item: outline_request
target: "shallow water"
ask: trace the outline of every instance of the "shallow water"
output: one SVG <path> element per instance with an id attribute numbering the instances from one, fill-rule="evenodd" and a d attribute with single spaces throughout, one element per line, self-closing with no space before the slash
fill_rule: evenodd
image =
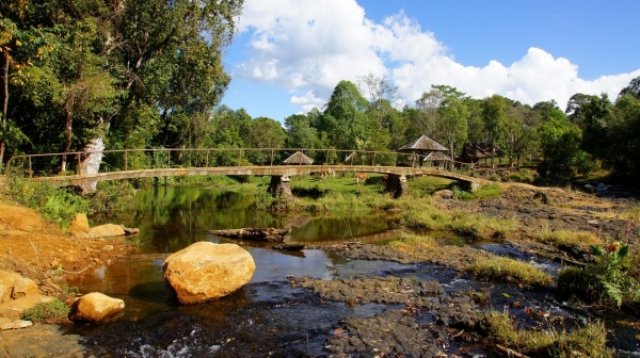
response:
<path id="1" fill-rule="evenodd" d="M 70 328 L 72 332 L 82 335 L 88 351 L 98 356 L 162 357 L 259 356 L 326 356 L 325 345 L 341 321 L 349 317 L 370 317 L 389 309 L 400 309 L 401 305 L 370 304 L 350 306 L 343 303 L 324 300 L 309 290 L 291 287 L 289 278 L 305 276 L 322 279 L 339 278 L 344 279 L 378 276 L 406 277 L 440 282 L 447 293 L 464 292 L 474 290 L 485 292 L 489 306 L 499 310 L 507 309 L 525 322 L 529 319 L 514 304 L 579 320 L 586 317 L 561 309 L 549 294 L 544 292 L 522 292 L 512 285 L 493 284 L 472 280 L 452 270 L 436 265 L 423 264 L 407 265 L 385 261 L 351 260 L 333 256 L 320 249 L 306 249 L 299 252 L 275 251 L 264 247 L 243 245 L 253 256 L 257 269 L 250 283 L 232 295 L 199 305 L 179 306 L 162 279 L 162 263 L 168 255 L 197 241 L 222 242 L 221 238 L 208 234 L 206 230 L 248 227 L 292 227 L 291 241 L 308 244 L 345 241 L 382 242 L 396 238 L 399 234 L 383 216 L 366 215 L 347 217 L 276 217 L 254 210 L 252 196 L 194 188 L 170 188 L 160 187 L 138 193 L 139 208 L 131 213 L 124 213 L 113 220 L 142 230 L 136 239 L 140 244 L 140 251 L 108 267 L 103 267 L 75 282 L 81 292 L 99 291 L 126 300 L 125 315 L 117 322 L 96 326 L 82 326 Z M 544 267 L 544 261 L 526 256 L 512 247 L 494 243 L 475 243 L 477 247 L 498 254 L 534 262 Z M 625 335 L 623 345 L 634 349 Z M 558 270 L 556 266 L 549 266 L 550 271 Z M 459 242 L 453 236 L 450 242 Z"/>

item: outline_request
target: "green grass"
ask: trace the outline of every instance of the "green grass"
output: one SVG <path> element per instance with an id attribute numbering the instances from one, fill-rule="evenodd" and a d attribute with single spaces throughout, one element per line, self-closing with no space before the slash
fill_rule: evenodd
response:
<path id="1" fill-rule="evenodd" d="M 466 200 L 478 200 L 498 196 L 502 193 L 502 189 L 498 185 L 494 184 L 488 184 L 482 186 L 476 190 L 472 192 L 466 191 L 459 189 L 456 185 L 453 189 L 455 199 Z"/>
<path id="2" fill-rule="evenodd" d="M 34 182 L 28 180 L 12 178 L 9 182 L 9 189 L 8 193 L 9 197 L 19 203 L 35 210 L 39 211 L 45 220 L 55 223 L 64 228 L 68 227 L 76 213 L 89 213 L 89 203 L 87 199 L 61 188 L 55 187 L 47 184 Z"/>
<path id="3" fill-rule="evenodd" d="M 489 336 L 493 339 L 520 353 L 557 357 L 606 357 L 610 356 L 606 349 L 606 326 L 602 323 L 590 323 L 581 328 L 575 329 L 571 332 L 551 329 L 546 330 L 521 329 L 516 327 L 507 313 L 491 312 L 485 315 L 484 322 Z"/>
<path id="4" fill-rule="evenodd" d="M 69 312 L 69 308 L 65 303 L 58 299 L 55 299 L 50 302 L 37 304 L 31 308 L 24 311 L 22 315 L 24 319 L 37 323 L 47 323 L 49 324 L 65 322 L 67 319 Z"/>
<path id="5" fill-rule="evenodd" d="M 640 206 L 636 206 L 634 207 L 629 209 L 621 213 L 620 217 L 635 224 L 640 224 Z"/>
<path id="6" fill-rule="evenodd" d="M 425 196 L 432 195 L 434 192 L 445 189 L 450 189 L 455 182 L 449 179 L 437 177 L 429 176 L 423 176 L 419 177 L 416 177 L 409 181 L 409 185 L 411 193 L 415 195 L 421 196 Z"/>
<path id="7" fill-rule="evenodd" d="M 547 273 L 531 264 L 513 259 L 504 257 L 494 257 L 494 258 L 483 260 L 479 260 L 466 268 L 467 272 L 479 278 L 502 281 L 516 281 L 517 283 L 526 287 L 550 287 L 553 283 L 552 277 Z"/>

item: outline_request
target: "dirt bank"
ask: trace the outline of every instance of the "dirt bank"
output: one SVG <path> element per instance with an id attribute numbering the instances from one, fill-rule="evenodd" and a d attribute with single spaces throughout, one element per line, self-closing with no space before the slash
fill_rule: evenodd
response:
<path id="1" fill-rule="evenodd" d="M 36 211 L 12 204 L 0 204 L 0 269 L 17 272 L 36 281 L 44 293 L 55 294 L 63 288 L 67 278 L 81 273 L 85 273 L 103 264 L 111 264 L 116 258 L 121 257 L 133 250 L 133 246 L 127 244 L 124 238 L 94 239 L 79 239 L 73 238 L 55 225 L 45 222 Z"/>

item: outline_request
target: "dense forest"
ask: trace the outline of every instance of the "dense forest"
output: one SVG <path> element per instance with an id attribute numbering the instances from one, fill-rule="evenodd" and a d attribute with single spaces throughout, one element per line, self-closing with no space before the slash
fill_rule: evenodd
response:
<path id="1" fill-rule="evenodd" d="M 12 154 L 81 150 L 95 138 L 103 139 L 108 149 L 166 147 L 326 148 L 376 150 L 394 150 L 425 133 L 447 147 L 456 158 L 465 143 L 486 143 L 500 147 L 507 162 L 515 165 L 525 160 L 540 159 L 540 174 L 555 179 L 586 173 L 598 167 L 610 169 L 620 179 L 630 179 L 640 175 L 640 83 L 637 77 L 613 100 L 604 95 L 574 94 L 563 111 L 555 102 L 541 102 L 531 106 L 497 95 L 482 99 L 472 98 L 455 88 L 444 85 L 430 86 L 415 103 L 400 109 L 396 108 L 396 90 L 386 78 L 368 75 L 355 82 L 343 81 L 338 83 L 325 107 L 305 114 L 292 114 L 281 123 L 271 118 L 252 118 L 242 109 L 235 110 L 219 105 L 230 78 L 222 66 L 222 49 L 231 41 L 243 0 L 167 1 L 81 0 L 71 1 L 7 0 L 0 3 L 0 88 L 1 118 L 0 161 L 5 162 Z"/>

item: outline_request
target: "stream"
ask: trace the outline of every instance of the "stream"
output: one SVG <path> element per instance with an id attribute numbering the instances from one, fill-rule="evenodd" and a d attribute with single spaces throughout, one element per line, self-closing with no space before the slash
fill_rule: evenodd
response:
<path id="1" fill-rule="evenodd" d="M 308 244 L 349 242 L 354 241 L 373 243 L 393 240 L 400 235 L 388 217 L 367 213 L 345 217 L 329 215 L 314 217 L 277 217 L 255 210 L 253 197 L 232 192 L 221 192 L 202 188 L 156 187 L 138 192 L 136 211 L 117 215 L 109 220 L 142 229 L 135 238 L 140 250 L 126 258 L 71 282 L 83 293 L 98 291 L 124 300 L 126 305 L 124 316 L 114 323 L 70 327 L 67 332 L 80 335 L 88 354 L 110 357 L 166 357 L 325 356 L 349 351 L 336 350 L 345 325 L 354 330 L 364 321 L 364 331 L 372 331 L 383 322 L 396 322 L 393 315 L 408 307 L 399 302 L 354 304 L 324 299 L 313 291 L 291 284 L 292 280 L 303 278 L 345 280 L 357 278 L 393 277 L 434 281 L 443 291 L 433 297 L 433 313 L 418 314 L 409 324 L 403 316 L 389 330 L 400 332 L 410 324 L 430 328 L 436 322 L 460 320 L 461 312 L 453 312 L 450 306 L 475 307 L 468 294 L 470 290 L 486 293 L 485 304 L 498 310 L 512 310 L 516 301 L 520 307 L 532 307 L 541 312 L 552 312 L 554 316 L 566 317 L 567 322 L 580 322 L 590 319 L 585 314 L 567 309 L 547 292 L 522 292 L 512 285 L 486 283 L 468 279 L 453 270 L 430 264 L 401 264 L 389 261 L 348 259 L 321 249 L 306 249 L 299 252 L 276 251 L 267 248 L 243 245 L 252 255 L 256 264 L 256 271 L 250 283 L 232 295 L 199 305 L 180 306 L 171 294 L 162 278 L 162 263 L 168 255 L 198 241 L 229 242 L 210 234 L 206 230 L 251 227 L 291 227 L 291 242 Z M 427 336 L 399 345 L 398 352 L 413 356 L 429 356 L 430 349 L 411 351 L 423 341 L 430 341 L 429 348 L 462 356 L 492 357 L 500 355 L 484 344 L 439 339 L 445 334 L 435 329 Z M 559 269 L 556 265 L 526 256 L 513 248 L 499 243 L 473 243 L 476 247 L 498 254 L 531 261 L 553 273 Z M 631 352 L 638 349 L 632 333 L 623 330 L 616 336 L 619 346 Z M 393 339 L 382 335 L 382 344 L 398 344 Z M 353 356 L 372 356 L 375 350 L 367 354 L 353 354 Z M 451 237 L 452 242 L 460 243 L 460 238 Z M 529 318 L 522 316 L 525 326 Z M 359 342 L 350 342 L 356 348 Z"/>

